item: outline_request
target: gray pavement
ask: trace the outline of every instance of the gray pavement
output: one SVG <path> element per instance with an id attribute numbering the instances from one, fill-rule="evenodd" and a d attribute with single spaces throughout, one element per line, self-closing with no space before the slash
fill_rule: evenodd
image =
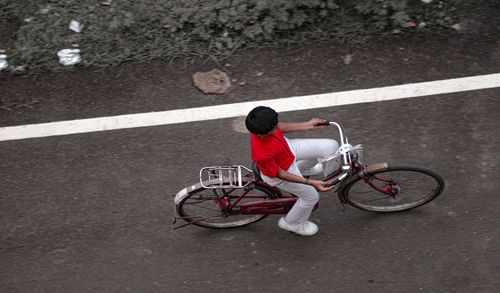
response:
<path id="1" fill-rule="evenodd" d="M 500 140 L 498 134 L 500 111 L 498 99 L 500 88 L 455 94 L 283 113 L 281 120 L 297 121 L 319 116 L 343 123 L 351 142 L 364 144 L 367 162 L 417 163 L 433 168 L 445 178 L 447 186 L 443 194 L 430 204 L 409 212 L 387 215 L 372 214 L 348 207 L 343 213 L 334 194 L 324 194 L 312 219 L 320 225 L 320 233 L 313 237 L 297 237 L 276 228 L 277 216 L 244 228 L 220 231 L 194 227 L 171 230 L 174 213 L 171 196 L 185 186 L 196 182 L 199 168 L 216 164 L 249 164 L 248 135 L 233 131 L 233 119 L 16 141 L 0 142 L 0 286 L 2 292 L 214 292 L 466 292 L 496 292 L 500 282 L 500 204 L 498 191 Z M 235 91 L 249 91 L 246 96 L 269 97 L 271 92 L 290 94 L 292 84 L 298 94 L 309 87 L 302 77 L 316 75 L 317 93 L 334 88 L 339 74 L 335 67 L 287 68 L 287 75 L 272 74 L 281 67 L 271 62 L 273 68 L 266 72 L 269 78 L 264 89 L 255 86 Z M 387 80 L 425 81 L 440 76 L 452 77 L 465 76 L 444 67 L 429 71 L 421 70 L 403 76 L 389 55 L 380 58 L 368 67 L 361 66 L 349 76 L 365 76 L 349 88 L 364 88 L 376 85 L 388 85 Z M 469 69 L 471 74 L 492 73 L 499 69 L 495 53 L 481 61 L 482 57 L 460 50 L 476 62 Z M 64 111 L 43 113 L 43 108 L 35 108 L 31 116 L 15 119 L 1 118 L 3 125 L 14 125 L 14 121 L 39 121 L 61 118 Z M 336 137 L 336 133 L 331 128 L 300 134 L 301 137 Z M 170 105 L 174 109 L 192 105 L 197 93 Z M 216 101 L 241 100 L 238 95 L 229 94 Z M 424 68 L 426 64 L 415 60 L 415 68 Z M 217 97 L 207 97 L 206 104 L 214 103 Z M 75 116 L 91 116 L 92 110 Z M 465 61 L 453 65 L 467 67 Z M 451 54 L 444 63 L 455 60 Z M 60 106 L 73 109 L 70 103 Z"/>

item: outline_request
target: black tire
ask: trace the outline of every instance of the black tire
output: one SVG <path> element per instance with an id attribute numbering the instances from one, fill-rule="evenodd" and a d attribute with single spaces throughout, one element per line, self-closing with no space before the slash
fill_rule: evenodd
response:
<path id="1" fill-rule="evenodd" d="M 392 196 L 377 190 L 367 183 L 363 177 L 359 177 L 344 187 L 342 191 L 344 197 L 350 205 L 363 210 L 375 212 L 398 212 L 412 209 L 425 204 L 431 201 L 441 194 L 445 184 L 443 178 L 438 174 L 429 168 L 414 165 L 398 164 L 393 165 L 389 165 L 387 169 L 371 172 L 369 175 L 370 182 L 378 187 L 387 191 L 391 191 Z"/>
<path id="2" fill-rule="evenodd" d="M 224 191 L 229 193 L 230 198 L 234 199 L 243 192 L 248 189 L 250 194 L 262 195 L 261 199 L 253 198 L 248 198 L 244 197 L 238 204 L 243 202 L 247 203 L 251 201 L 276 198 L 275 193 L 261 186 L 253 186 L 245 189 L 241 188 L 237 189 L 206 189 L 201 187 L 190 192 L 176 207 L 178 215 L 186 221 L 198 226 L 219 229 L 239 227 L 245 226 L 261 220 L 268 215 L 246 214 L 239 214 L 225 211 L 218 205 Z M 239 206 L 236 206 L 236 211 Z"/>

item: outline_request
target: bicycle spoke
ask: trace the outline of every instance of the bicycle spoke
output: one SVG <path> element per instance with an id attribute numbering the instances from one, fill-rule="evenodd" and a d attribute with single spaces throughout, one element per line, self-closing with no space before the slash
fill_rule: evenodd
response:
<path id="1" fill-rule="evenodd" d="M 383 197 L 378 198 L 362 201 L 360 201 L 360 203 L 364 203 L 371 202 L 384 199 L 389 199 L 392 197 L 390 196 L 385 196 Z"/>
<path id="2" fill-rule="evenodd" d="M 199 216 L 193 215 L 195 216 L 186 217 L 182 217 L 184 220 L 184 218 L 188 218 L 191 219 L 191 224 L 195 224 L 195 223 L 203 221 L 212 220 L 223 219 L 224 217 L 219 216 L 207 217 Z M 199 218 L 195 220 L 192 219 L 195 218 Z"/>
<path id="3" fill-rule="evenodd" d="M 198 195 L 200 196 L 193 198 L 201 201 L 207 200 L 211 200 L 216 201 L 220 199 L 221 197 L 218 196 L 214 197 L 210 195 Z"/>
<path id="4" fill-rule="evenodd" d="M 200 204 L 199 202 L 195 203 L 188 202 L 185 204 L 187 204 L 198 207 L 204 209 L 217 212 L 221 212 L 220 211 L 219 209 L 215 209 L 199 205 Z"/>
<path id="5" fill-rule="evenodd" d="M 197 203 L 208 202 L 212 202 L 216 203 L 219 199 L 206 199 L 200 198 L 196 198 L 194 199 L 190 199 L 189 203 Z"/>

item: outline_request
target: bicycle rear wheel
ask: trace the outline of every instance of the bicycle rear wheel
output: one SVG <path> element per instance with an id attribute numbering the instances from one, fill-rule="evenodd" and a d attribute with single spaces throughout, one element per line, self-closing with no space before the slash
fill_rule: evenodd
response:
<path id="1" fill-rule="evenodd" d="M 427 168 L 413 165 L 389 165 L 384 169 L 371 172 L 364 177 L 358 177 L 344 188 L 344 197 L 350 205 L 363 210 L 378 212 L 395 212 L 408 210 L 425 204 L 436 198 L 443 191 L 445 183 L 441 176 L 435 172 Z"/>
<path id="2" fill-rule="evenodd" d="M 256 222 L 266 217 L 268 215 L 248 214 L 239 214 L 239 204 L 247 204 L 256 201 L 263 201 L 261 200 L 276 198 L 275 194 L 267 189 L 259 186 L 253 186 L 246 188 L 229 188 L 207 189 L 201 187 L 192 191 L 176 206 L 178 215 L 186 221 L 198 226 L 213 228 L 229 228 L 245 226 Z M 235 201 L 239 201 L 233 208 L 229 208 Z"/>

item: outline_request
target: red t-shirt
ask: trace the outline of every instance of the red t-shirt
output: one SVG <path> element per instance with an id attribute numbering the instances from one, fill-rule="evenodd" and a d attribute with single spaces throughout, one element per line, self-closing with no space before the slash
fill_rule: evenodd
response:
<path id="1" fill-rule="evenodd" d="M 292 164 L 295 158 L 286 141 L 280 128 L 278 128 L 274 133 L 263 137 L 253 134 L 251 136 L 251 159 L 255 162 L 262 173 L 267 176 L 272 178 L 276 177 L 280 168 L 286 171 Z"/>

